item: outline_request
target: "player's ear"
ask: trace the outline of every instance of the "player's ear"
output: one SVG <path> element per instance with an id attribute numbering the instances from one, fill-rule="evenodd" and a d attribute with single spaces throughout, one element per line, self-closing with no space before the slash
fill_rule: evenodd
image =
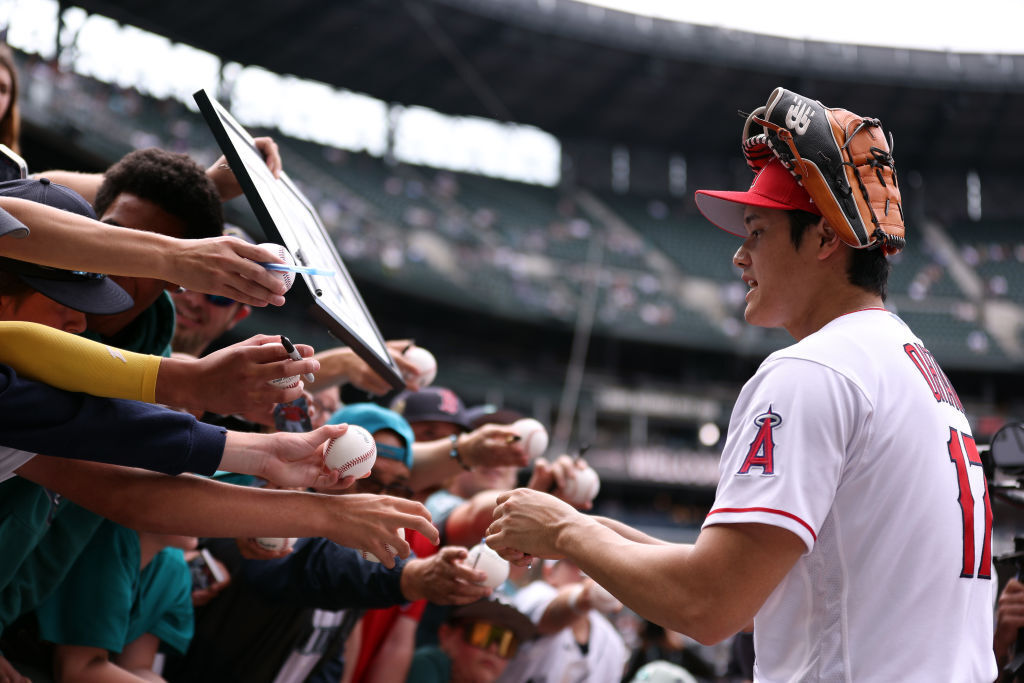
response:
<path id="1" fill-rule="evenodd" d="M 827 221 L 825 218 L 822 218 L 810 228 L 814 241 L 818 246 L 818 258 L 822 260 L 826 259 L 838 250 L 842 243 L 838 236 L 838 234 Z"/>

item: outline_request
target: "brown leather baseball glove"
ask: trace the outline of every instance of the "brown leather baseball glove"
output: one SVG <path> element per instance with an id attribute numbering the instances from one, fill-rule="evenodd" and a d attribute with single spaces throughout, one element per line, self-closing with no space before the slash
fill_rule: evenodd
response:
<path id="1" fill-rule="evenodd" d="M 847 110 L 826 107 L 820 102 L 779 87 L 773 91 L 766 105 L 756 109 L 747 118 L 743 131 L 743 150 L 748 164 L 756 173 L 775 154 L 805 188 L 826 219 L 846 244 L 860 248 L 879 246 L 888 254 L 896 253 L 905 247 L 905 229 L 899 189 L 891 149 L 891 138 L 887 140 L 877 119 L 862 117 Z M 763 133 L 752 133 L 755 125 L 763 129 Z"/>

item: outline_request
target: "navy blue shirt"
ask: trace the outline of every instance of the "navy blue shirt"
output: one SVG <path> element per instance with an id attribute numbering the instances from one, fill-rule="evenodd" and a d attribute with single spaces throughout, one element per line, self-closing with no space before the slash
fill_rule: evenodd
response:
<path id="1" fill-rule="evenodd" d="M 200 422 L 190 415 L 154 405 L 133 401 L 96 397 L 86 394 L 67 391 L 21 377 L 10 366 L 0 365 L 0 445 L 34 453 L 142 468 L 171 475 L 187 472 L 210 475 L 215 472 L 222 458 L 226 437 L 226 429 Z"/>

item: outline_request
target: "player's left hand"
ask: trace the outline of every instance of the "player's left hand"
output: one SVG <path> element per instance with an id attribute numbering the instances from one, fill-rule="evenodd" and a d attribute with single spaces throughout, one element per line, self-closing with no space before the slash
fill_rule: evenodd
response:
<path id="1" fill-rule="evenodd" d="M 527 556 L 550 559 L 562 558 L 556 546 L 559 532 L 579 516 L 578 512 L 568 504 L 549 494 L 525 488 L 519 488 L 499 495 L 494 510 L 494 520 L 486 530 L 486 543 L 507 560 L 521 566 L 528 564 L 532 558 Z"/>
<path id="2" fill-rule="evenodd" d="M 221 156 L 206 170 L 206 174 L 214 184 L 222 201 L 227 201 L 241 195 L 242 189 L 235 175 L 228 165 L 226 157 Z M 261 137 L 255 139 L 256 146 L 264 158 L 268 167 L 274 178 L 279 178 L 283 167 L 278 146 L 271 137 Z"/>

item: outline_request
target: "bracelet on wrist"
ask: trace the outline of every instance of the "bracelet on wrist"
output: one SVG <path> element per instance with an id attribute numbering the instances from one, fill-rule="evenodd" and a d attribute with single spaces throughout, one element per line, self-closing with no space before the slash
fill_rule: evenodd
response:
<path id="1" fill-rule="evenodd" d="M 453 433 L 450 437 L 451 447 L 449 453 L 449 457 L 454 460 L 466 471 L 470 471 L 471 469 L 463 460 L 457 448 L 458 435 Z"/>

